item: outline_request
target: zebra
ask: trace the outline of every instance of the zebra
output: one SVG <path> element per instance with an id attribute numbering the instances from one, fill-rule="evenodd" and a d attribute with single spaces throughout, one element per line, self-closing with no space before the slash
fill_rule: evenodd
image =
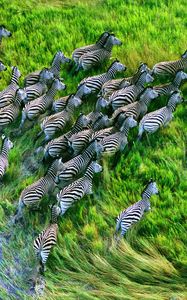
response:
<path id="1" fill-rule="evenodd" d="M 181 56 L 181 57 L 179 60 L 173 61 L 160 62 L 154 65 L 153 68 L 153 74 L 160 76 L 160 75 L 162 76 L 171 75 L 175 75 L 179 70 L 183 70 L 187 69 L 187 49 Z"/>
<path id="2" fill-rule="evenodd" d="M 127 231 L 133 224 L 138 222 L 143 216 L 145 212 L 150 211 L 151 208 L 150 201 L 151 196 L 159 193 L 156 183 L 151 179 L 148 183 L 141 196 L 141 200 L 140 200 L 121 212 L 118 216 L 116 220 L 116 224 L 115 239 L 118 241 L 125 235 Z M 120 229 L 121 230 L 120 235 L 120 237 L 118 237 L 118 233 Z"/>
<path id="3" fill-rule="evenodd" d="M 111 118 L 111 122 L 120 126 L 122 119 L 122 123 L 124 121 L 124 117 L 127 117 L 131 115 L 136 120 L 138 120 L 139 117 L 142 117 L 147 113 L 148 107 L 151 101 L 158 98 L 158 96 L 159 96 L 157 91 L 155 91 L 153 87 L 147 87 L 140 96 L 139 99 L 139 101 L 134 102 L 125 106 L 121 107 L 114 111 Z"/>
<path id="4" fill-rule="evenodd" d="M 7 37 L 11 37 L 12 35 L 12 33 L 6 29 L 7 28 L 3 25 L 0 25 L 0 43 L 1 45 L 2 38 L 5 37 L 6 38 Z"/>
<path id="5" fill-rule="evenodd" d="M 39 260 L 40 266 L 40 272 L 44 274 L 45 269 L 45 265 L 46 263 L 52 247 L 56 244 L 57 240 L 58 225 L 57 222 L 61 211 L 59 207 L 57 205 L 53 205 L 51 209 L 51 221 L 47 228 L 42 231 L 39 235 L 34 241 L 33 246 L 36 256 Z"/>
<path id="6" fill-rule="evenodd" d="M 50 88 L 47 93 L 40 97 L 32 101 L 27 103 L 24 108 L 22 112 L 22 117 L 20 125 L 20 128 L 21 130 L 26 120 L 27 119 L 31 121 L 32 121 L 38 117 L 42 114 L 44 114 L 52 105 L 55 95 L 58 92 L 56 91 L 64 90 L 66 87 L 67 86 L 58 79 L 55 79 L 52 84 Z"/>
<path id="7" fill-rule="evenodd" d="M 82 102 L 80 98 L 74 97 L 76 96 L 72 94 L 73 95 L 70 95 L 68 101 L 67 99 L 67 104 L 64 110 L 63 111 L 50 116 L 45 117 L 42 123 L 41 124 L 41 133 L 44 132 L 45 136 L 45 142 L 49 141 L 55 134 L 57 132 L 62 131 L 67 123 L 70 122 L 71 119 L 74 111 L 77 107 L 81 105 Z"/>
<path id="8" fill-rule="evenodd" d="M 4 136 L 3 134 L 2 137 L 2 146 L 0 156 L 0 179 L 1 181 L 7 169 L 9 164 L 8 163 L 8 155 L 9 151 L 13 148 L 14 145 L 13 144 L 9 138 Z"/>
<path id="9" fill-rule="evenodd" d="M 66 97 L 63 97 L 55 101 L 54 101 L 52 109 L 53 111 L 58 112 L 63 111 L 61 110 L 65 109 L 69 96 L 64 96 Z M 83 83 L 84 84 L 82 84 L 78 87 L 76 92 L 74 96 L 78 98 L 83 99 L 81 98 L 85 95 L 87 95 L 91 93 L 91 89 L 88 87 L 87 86 L 87 85 Z"/>
<path id="10" fill-rule="evenodd" d="M 109 35 L 103 47 L 97 50 L 83 54 L 80 58 L 77 66 L 77 70 L 84 69 L 82 70 L 87 70 L 91 69 L 91 68 L 99 65 L 104 61 L 110 58 L 113 46 L 116 45 L 122 45 L 122 42 L 117 38 L 116 38 L 114 34 L 110 34 L 112 35 Z"/>
<path id="11" fill-rule="evenodd" d="M 128 138 L 129 129 L 137 126 L 137 121 L 132 118 L 134 117 L 130 116 L 124 120 L 124 121 L 119 131 L 103 138 L 101 141 L 101 143 L 103 147 L 103 153 L 112 154 L 113 154 L 119 151 L 122 152 L 128 143 L 127 136 Z"/>
<path id="12" fill-rule="evenodd" d="M 33 208 L 34 208 L 38 207 L 40 203 L 44 196 L 50 194 L 48 193 L 52 193 L 56 185 L 54 180 L 55 180 L 58 171 L 62 168 L 63 168 L 63 164 L 61 159 L 56 159 L 51 165 L 48 169 L 46 175 L 42 177 L 38 180 L 24 189 L 21 193 L 19 200 L 18 207 L 16 213 L 14 217 L 14 222 L 15 222 L 19 221 L 22 217 L 22 212 L 24 207 Z"/>
<path id="13" fill-rule="evenodd" d="M 70 59 L 66 57 L 65 56 L 62 51 L 58 51 L 55 55 L 53 59 L 51 67 L 47 70 L 49 70 L 49 72 L 53 73 L 54 77 L 58 79 L 60 79 L 60 68 L 61 64 L 70 63 Z M 27 75 L 24 80 L 24 86 L 26 87 L 35 84 L 39 81 L 40 77 L 40 72 L 42 71 L 36 71 Z"/>
<path id="14" fill-rule="evenodd" d="M 2 108 L 8 105 L 12 102 L 15 97 L 15 94 L 18 88 L 19 88 L 18 83 L 18 81 L 21 76 L 21 74 L 18 68 L 16 67 L 12 67 L 12 75 L 10 83 L 4 90 L 0 92 L 0 108 Z"/>
<path id="15" fill-rule="evenodd" d="M 29 102 L 41 96 L 47 92 L 48 91 L 48 87 L 51 83 L 54 78 L 54 76 L 52 72 L 51 72 L 46 68 L 44 68 L 39 74 L 39 81 L 36 83 L 32 85 L 25 87 L 26 93 L 27 91 L 27 96 L 28 102 Z"/>
<path id="16" fill-rule="evenodd" d="M 149 69 L 146 63 L 141 63 L 138 68 L 137 72 L 131 77 L 118 79 L 114 79 L 107 81 L 109 82 L 104 83 L 99 94 L 99 96 L 104 98 L 107 99 L 109 98 L 114 91 L 119 90 L 123 88 L 125 88 L 136 83 L 142 71 L 147 71 L 147 73 L 151 74 L 152 71 Z"/>
<path id="17" fill-rule="evenodd" d="M 100 158 L 103 149 L 102 145 L 95 140 L 89 144 L 87 148 L 83 151 L 83 153 L 78 155 L 65 163 L 64 164 L 63 168 L 58 173 L 55 180 L 56 184 L 63 187 L 70 183 L 72 181 L 78 176 L 82 173 L 84 172 L 91 160 L 97 159 Z"/>
<path id="18" fill-rule="evenodd" d="M 67 152 L 68 144 L 68 139 L 74 134 L 78 132 L 87 127 L 90 122 L 90 120 L 88 117 L 81 113 L 77 119 L 74 125 L 70 131 L 63 135 L 50 141 L 45 147 L 44 150 L 44 159 L 47 160 L 50 158 L 54 158 L 53 159 L 63 155 Z"/>
<path id="19" fill-rule="evenodd" d="M 177 104 L 182 103 L 184 100 L 178 91 L 174 91 L 171 95 L 168 101 L 167 105 L 155 111 L 149 113 L 144 116 L 140 122 L 139 125 L 138 139 L 140 140 L 144 131 L 148 133 L 153 133 L 155 132 L 162 126 L 166 127 L 173 117 L 173 113 L 175 109 Z"/>
<path id="20" fill-rule="evenodd" d="M 66 212 L 68 208 L 72 206 L 73 203 L 81 199 L 87 194 L 93 194 L 92 187 L 92 183 L 94 174 L 102 171 L 102 166 L 97 163 L 96 161 L 92 161 L 88 166 L 86 171 L 84 175 L 80 178 L 67 186 L 57 194 L 57 202 L 61 209 L 60 210 L 60 215 L 62 215 Z"/>
<path id="21" fill-rule="evenodd" d="M 113 93 L 109 98 L 109 101 L 111 106 L 113 110 L 116 110 L 118 108 L 134 102 L 135 102 L 138 97 L 143 90 L 144 90 L 144 86 L 146 83 L 150 83 L 153 82 L 154 78 L 148 73 L 146 71 L 142 71 L 135 85 L 132 85 L 124 89 L 122 89 Z"/>
<path id="22" fill-rule="evenodd" d="M 95 44 L 85 46 L 75 49 L 72 54 L 72 58 L 76 65 L 78 65 L 79 60 L 82 55 L 88 52 L 91 52 L 99 49 L 103 47 L 104 46 L 106 41 L 110 34 L 111 33 L 105 32 L 99 37 L 99 38 Z"/>
<path id="23" fill-rule="evenodd" d="M 7 68 L 0 59 L 0 72 L 8 70 L 7 69 Z"/>
<path id="24" fill-rule="evenodd" d="M 154 90 L 160 95 L 169 95 L 172 93 L 170 92 L 177 91 L 179 89 L 182 83 L 182 81 L 187 79 L 187 73 L 184 72 L 180 70 L 180 71 L 177 72 L 174 79 L 171 83 L 169 83 L 162 85 L 158 86 L 154 86 Z"/>
<path id="25" fill-rule="evenodd" d="M 0 109 L 0 129 L 13 122 L 18 116 L 20 112 L 21 104 L 25 101 L 27 96 L 26 92 L 22 89 L 17 89 L 15 96 L 15 100 L 10 104 L 9 105 L 4 107 Z"/>
<path id="26" fill-rule="evenodd" d="M 120 61 L 116 59 L 109 67 L 107 71 L 106 72 L 99 75 L 94 76 L 83 79 L 80 83 L 81 84 L 85 83 L 87 87 L 89 87 L 90 88 L 92 93 L 96 93 L 96 92 L 100 91 L 101 88 L 103 84 L 107 82 L 111 79 L 115 77 L 118 72 L 122 72 L 126 70 L 126 66 L 123 64 L 119 62 Z"/>

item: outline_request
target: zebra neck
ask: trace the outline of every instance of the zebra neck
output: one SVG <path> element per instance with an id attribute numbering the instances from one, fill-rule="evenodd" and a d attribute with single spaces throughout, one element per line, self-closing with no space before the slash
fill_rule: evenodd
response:
<path id="1" fill-rule="evenodd" d="M 173 81 L 173 85 L 177 88 L 179 88 L 181 84 L 181 80 L 182 81 L 180 77 L 179 79 L 177 75 Z"/>
<path id="2" fill-rule="evenodd" d="M 124 136 L 128 137 L 129 131 L 129 126 L 127 125 L 125 125 L 121 132 L 124 134 L 122 135 L 126 135 Z"/>
<path id="3" fill-rule="evenodd" d="M 45 96 L 45 100 L 48 101 L 48 100 L 52 101 L 54 98 L 57 92 L 57 90 L 53 87 L 51 87 L 48 91 Z"/>
<path id="4" fill-rule="evenodd" d="M 142 196 L 142 202 L 143 200 L 148 201 L 149 200 L 152 194 L 152 193 L 149 187 L 143 191 Z"/>
<path id="5" fill-rule="evenodd" d="M 9 150 L 4 144 L 2 148 L 1 155 L 5 158 L 7 158 Z"/>
<path id="6" fill-rule="evenodd" d="M 110 69 L 109 69 L 107 73 L 106 72 L 106 76 L 110 79 L 109 80 L 115 77 L 117 73 L 117 70 L 113 68 L 112 68 Z"/>
<path id="7" fill-rule="evenodd" d="M 150 198 L 151 197 L 143 197 L 141 201 L 140 199 L 140 203 L 145 207 L 148 207 L 150 204 L 150 200 L 149 202 Z"/>
<path id="8" fill-rule="evenodd" d="M 92 145 L 90 145 L 83 153 L 82 155 L 85 160 L 87 159 L 91 159 L 93 156 L 95 152 L 94 146 Z"/>
<path id="9" fill-rule="evenodd" d="M 141 104 L 145 104 L 147 106 L 150 104 L 151 100 L 149 97 L 143 97 L 143 98 L 139 100 L 140 105 Z"/>
<path id="10" fill-rule="evenodd" d="M 88 168 L 84 176 L 85 177 L 89 179 L 90 180 L 92 180 L 94 175 L 93 168 L 94 167 L 88 167 Z"/>
<path id="11" fill-rule="evenodd" d="M 174 112 L 176 108 L 176 105 L 178 104 L 174 103 L 168 103 L 167 107 L 170 111 L 171 109 L 171 112 Z"/>
<path id="12" fill-rule="evenodd" d="M 107 41 L 104 47 L 104 49 L 108 51 L 109 52 L 111 52 L 113 47 L 113 44 L 109 41 Z"/>
<path id="13" fill-rule="evenodd" d="M 59 77 L 60 73 L 60 61 L 58 57 L 57 58 L 56 57 L 52 63 L 52 65 L 50 69 L 48 70 L 51 72 L 56 76 L 54 77 Z"/>
<path id="14" fill-rule="evenodd" d="M 14 74 L 13 73 L 10 84 L 18 84 L 18 76 L 17 76 Z"/>
<path id="15" fill-rule="evenodd" d="M 75 96 L 79 98 L 82 98 L 84 93 L 83 90 L 82 86 L 76 91 Z"/>

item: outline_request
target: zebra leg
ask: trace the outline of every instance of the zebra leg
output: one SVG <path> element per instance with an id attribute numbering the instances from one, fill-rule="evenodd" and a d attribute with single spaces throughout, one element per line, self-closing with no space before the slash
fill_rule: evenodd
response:
<path id="1" fill-rule="evenodd" d="M 140 124 L 139 129 L 137 140 L 140 141 L 142 137 L 144 130 L 143 125 L 141 125 Z"/>
<path id="2" fill-rule="evenodd" d="M 22 112 L 22 117 L 21 122 L 19 128 L 21 131 L 22 129 L 27 117 L 25 112 L 23 110 Z"/>
<path id="3" fill-rule="evenodd" d="M 12 221 L 13 223 L 14 224 L 18 222 L 22 217 L 23 215 L 22 211 L 24 206 L 25 206 L 23 202 L 22 202 L 20 198 L 19 202 L 18 207 Z"/>

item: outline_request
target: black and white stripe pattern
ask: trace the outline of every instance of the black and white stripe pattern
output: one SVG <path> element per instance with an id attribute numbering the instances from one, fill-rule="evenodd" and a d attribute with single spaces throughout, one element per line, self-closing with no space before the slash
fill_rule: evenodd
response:
<path id="1" fill-rule="evenodd" d="M 64 158 L 64 153 L 68 152 L 67 151 L 68 145 L 68 140 L 73 134 L 77 133 L 87 127 L 90 122 L 90 119 L 86 116 L 82 114 L 78 117 L 78 118 L 73 127 L 69 132 L 59 137 L 52 140 L 45 146 L 44 151 L 44 156 L 45 160 L 49 159 L 50 158 L 56 158 L 60 156 L 63 156 Z"/>
<path id="2" fill-rule="evenodd" d="M 34 241 L 34 245 L 33 245 L 35 253 L 42 267 L 41 272 L 44 272 L 44 266 L 46 263 L 51 250 L 54 245 L 56 244 L 57 240 L 57 236 L 58 228 L 57 219 L 60 212 L 60 208 L 56 205 L 53 205 L 51 213 L 51 224 L 39 234 L 39 235 Z"/>
<path id="3" fill-rule="evenodd" d="M 138 222 L 143 216 L 145 212 L 149 211 L 151 208 L 150 201 L 150 197 L 155 194 L 158 194 L 158 190 L 157 186 L 155 182 L 151 180 L 145 189 L 142 194 L 142 199 L 134 204 L 128 207 L 128 208 L 121 212 L 117 218 L 116 231 L 116 239 L 117 237 L 118 231 L 121 230 L 119 239 L 123 237 L 127 231 L 133 224 Z"/>
<path id="4" fill-rule="evenodd" d="M 132 85 L 124 89 L 122 89 L 113 93 L 109 98 L 110 104 L 112 106 L 113 110 L 116 110 L 118 108 L 134 102 L 135 102 L 138 97 L 140 94 L 144 89 L 144 85 L 153 81 L 154 79 L 150 74 L 145 71 L 142 71 L 135 85 Z"/>
<path id="5" fill-rule="evenodd" d="M 8 154 L 11 148 L 12 150 L 13 146 L 13 143 L 10 141 L 11 140 L 3 135 L 2 138 L 2 147 L 0 155 L 0 180 L 2 180 L 2 176 L 3 177 L 5 173 L 7 168 L 8 168 Z"/>
<path id="6" fill-rule="evenodd" d="M 88 70 L 102 63 L 106 60 L 110 58 L 113 46 L 116 45 L 120 45 L 122 44 L 120 40 L 116 38 L 112 33 L 107 39 L 103 47 L 97 50 L 90 52 L 86 53 L 80 57 L 78 64 L 78 70 L 82 68 L 84 70 Z"/>
<path id="7" fill-rule="evenodd" d="M 27 93 L 27 100 L 28 102 L 33 100 L 41 96 L 48 91 L 48 87 L 51 83 L 54 77 L 52 72 L 51 72 L 46 68 L 42 70 L 39 75 L 39 81 L 36 83 L 32 85 L 27 86 L 25 89 Z"/>
<path id="8" fill-rule="evenodd" d="M 92 93 L 95 93 L 101 90 L 102 85 L 111 79 L 115 77 L 118 72 L 122 72 L 126 70 L 126 66 L 125 66 L 117 60 L 115 60 L 110 66 L 107 71 L 107 72 L 102 74 L 86 78 L 81 81 L 80 84 L 86 84 L 86 86 L 90 88 Z"/>
<path id="9" fill-rule="evenodd" d="M 12 67 L 12 75 L 10 83 L 4 90 L 0 92 L 0 108 L 2 108 L 12 103 L 13 99 L 15 98 L 15 94 L 18 88 L 19 88 L 18 83 L 19 77 L 20 79 L 21 74 L 17 67 Z"/>
<path id="10" fill-rule="evenodd" d="M 125 147 L 128 143 L 127 136 L 128 138 L 129 129 L 134 127 L 137 126 L 137 121 L 132 118 L 134 117 L 130 116 L 124 120 L 123 124 L 120 129 L 121 130 L 117 132 L 105 137 L 101 140 L 101 143 L 103 147 L 103 153 L 112 154 L 116 153 L 118 151 L 123 151 Z"/>
<path id="11" fill-rule="evenodd" d="M 67 123 L 71 121 L 74 111 L 77 107 L 81 105 L 82 102 L 80 98 L 76 97 L 74 96 L 76 95 L 70 95 L 68 101 L 67 99 L 67 104 L 64 110 L 63 111 L 52 115 L 45 118 L 44 119 L 41 125 L 41 129 L 43 133 L 44 131 L 45 137 L 45 142 L 50 140 L 57 132 L 62 131 Z"/>
<path id="12" fill-rule="evenodd" d="M 73 53 L 72 54 L 72 58 L 74 61 L 77 66 L 79 61 L 79 60 L 82 55 L 88 52 L 94 51 L 99 49 L 103 47 L 106 41 L 110 34 L 108 32 L 104 32 L 99 38 L 98 41 L 94 44 L 89 45 L 85 46 L 75 49 Z"/>
<path id="13" fill-rule="evenodd" d="M 182 54 L 181 59 L 175 61 L 171 61 L 161 62 L 158 63 L 153 66 L 153 73 L 160 76 L 171 75 L 175 75 L 179 70 L 183 70 L 187 69 L 187 50 Z"/>
<path id="14" fill-rule="evenodd" d="M 66 96 L 59 99 L 55 101 L 54 100 L 53 107 L 53 111 L 58 112 L 63 111 L 61 110 L 65 109 L 66 105 L 67 105 L 67 101 L 70 95 L 68 96 Z M 76 92 L 74 96 L 78 98 L 82 99 L 82 97 L 91 93 L 91 89 L 88 87 L 87 86 L 87 85 L 83 83 L 84 84 L 79 85 L 79 87 L 78 87 Z"/>
<path id="15" fill-rule="evenodd" d="M 138 118 L 143 116 L 147 113 L 148 107 L 150 103 L 152 100 L 157 98 L 158 97 L 158 93 L 151 87 L 147 87 L 143 92 L 141 96 L 139 97 L 139 101 L 137 101 L 135 102 L 119 108 L 116 110 L 114 112 L 112 116 L 111 120 L 114 124 L 118 124 L 119 127 L 122 119 L 122 123 L 124 121 L 124 117 L 133 116 L 134 120 L 138 120 Z"/>
<path id="16" fill-rule="evenodd" d="M 0 25 L 0 43 L 1 45 L 2 38 L 4 37 L 7 38 L 5 37 L 9 37 L 13 34 L 9 31 L 8 31 L 4 25 Z"/>
<path id="17" fill-rule="evenodd" d="M 182 83 L 183 80 L 187 80 L 187 74 L 181 70 L 177 72 L 173 81 L 170 83 L 158 86 L 154 86 L 154 90 L 160 95 L 167 95 L 169 96 L 172 92 L 177 91 L 180 87 Z"/>
<path id="18" fill-rule="evenodd" d="M 103 148 L 100 143 L 96 142 L 98 141 L 93 141 L 84 151 L 83 153 L 73 158 L 65 163 L 63 169 L 58 174 L 55 181 L 58 185 L 59 183 L 62 188 L 68 184 L 73 180 L 79 175 L 84 172 L 91 160 L 96 159 L 100 156 L 103 150 Z"/>
<path id="19" fill-rule="evenodd" d="M 73 203 L 81 199 L 87 194 L 92 194 L 92 183 L 94 174 L 102 171 L 102 167 L 96 162 L 94 161 L 89 164 L 89 165 L 84 175 L 84 176 L 70 184 L 62 190 L 57 194 L 57 198 L 58 204 L 61 208 L 61 215 L 62 215 L 66 212 L 68 208 L 72 206 Z"/>
<path id="20" fill-rule="evenodd" d="M 11 104 L 0 109 L 0 130 L 4 127 L 13 122 L 18 116 L 20 112 L 21 108 L 21 104 L 26 100 L 27 96 L 26 92 L 24 90 L 20 89 L 16 90 L 15 99 Z"/>
<path id="21" fill-rule="evenodd" d="M 32 121 L 38 117 L 42 114 L 43 114 L 49 109 L 52 107 L 52 104 L 57 91 L 63 90 L 66 88 L 65 84 L 64 84 L 57 79 L 56 78 L 51 86 L 51 87 L 46 94 L 26 104 L 22 112 L 22 118 L 20 126 L 20 128 L 22 128 L 26 119 Z"/>
<path id="22" fill-rule="evenodd" d="M 51 67 L 49 69 L 50 72 L 53 73 L 54 77 L 58 79 L 60 78 L 60 70 L 61 64 L 68 63 L 70 62 L 70 59 L 64 56 L 63 52 L 62 51 L 58 51 L 55 55 L 53 59 Z M 42 71 L 36 71 L 31 73 L 25 77 L 24 84 L 26 87 L 37 83 L 39 81 L 40 77 L 40 72 Z"/>
<path id="23" fill-rule="evenodd" d="M 161 108 L 155 111 L 149 113 L 144 116 L 140 122 L 139 127 L 138 139 L 141 139 L 143 132 L 152 133 L 156 132 L 161 126 L 167 126 L 170 121 L 172 120 L 173 116 L 173 114 L 172 114 L 175 109 L 177 104 L 181 103 L 183 100 L 179 92 L 174 92 L 170 97 L 167 106 Z"/>

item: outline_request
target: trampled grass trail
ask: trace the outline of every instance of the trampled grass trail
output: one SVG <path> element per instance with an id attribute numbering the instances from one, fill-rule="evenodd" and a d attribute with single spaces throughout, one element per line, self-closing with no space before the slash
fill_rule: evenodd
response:
<path id="1" fill-rule="evenodd" d="M 129 141 L 132 146 L 130 153 L 126 150 L 115 167 L 112 158 L 102 160 L 104 172 L 95 178 L 94 195 L 83 199 L 68 211 L 60 221 L 59 228 L 58 243 L 49 258 L 45 277 L 46 287 L 44 294 L 37 299 L 58 300 L 65 299 L 96 300 L 146 299 L 151 300 L 173 299 L 187 300 L 186 276 L 187 272 L 187 239 L 186 235 L 187 225 L 186 219 L 187 209 L 187 158 L 186 153 L 187 133 L 187 108 L 185 103 L 177 108 L 174 119 L 167 128 L 162 129 L 148 139 L 144 137 L 140 143 L 134 141 L 137 136 L 137 129 L 133 130 L 129 137 Z M 44 66 L 49 66 L 55 52 L 60 49 L 70 58 L 73 49 L 82 45 L 93 43 L 104 30 L 112 30 L 123 43 L 121 47 L 114 48 L 113 59 L 117 58 L 129 68 L 123 76 L 128 76 L 134 72 L 141 61 L 146 62 L 151 67 L 158 61 L 177 59 L 186 49 L 186 38 L 187 34 L 186 21 L 187 14 L 186 1 L 137 1 L 108 0 L 80 1 L 27 1 L 23 2 L 2 0 L 0 10 L 0 22 L 6 25 L 14 35 L 9 39 L 3 40 L 0 49 L 0 59 L 10 68 L 0 76 L 0 91 L 8 84 L 11 72 L 10 66 L 17 65 L 22 73 L 21 86 L 26 73 L 40 69 Z M 23 225 L 7 225 L 15 211 L 21 191 L 45 173 L 46 167 L 35 162 L 34 150 L 40 146 L 40 140 L 34 145 L 33 140 L 40 129 L 37 121 L 34 127 L 25 131 L 22 136 L 12 138 L 16 145 L 10 153 L 10 166 L 1 186 L 0 193 L 0 299 L 32 299 L 29 280 L 34 274 L 35 262 L 32 246 L 33 240 L 42 229 L 47 226 L 50 216 L 49 204 L 56 198 L 44 199 L 39 211 L 25 211 Z M 132 228 L 118 248 L 114 246 L 113 237 L 116 217 L 120 211 L 139 199 L 143 188 L 151 176 L 158 184 L 160 195 L 151 199 L 152 211 L 144 216 L 142 221 Z M 100 73 L 105 71 L 109 63 L 98 70 L 87 73 L 81 72 L 73 77 L 65 66 L 62 74 L 68 89 L 59 95 L 66 95 L 75 91 L 78 83 L 86 76 Z M 88 112 L 94 107 L 95 99 L 85 101 L 79 111 Z M 164 97 L 150 107 L 150 111 L 162 107 L 167 102 Z M 8 135 L 12 134 L 12 130 L 19 126 L 20 119 L 4 131 Z M 185 99 L 187 95 L 187 84 L 183 84 L 182 90 Z M 26 161 L 30 162 L 26 169 Z"/>

